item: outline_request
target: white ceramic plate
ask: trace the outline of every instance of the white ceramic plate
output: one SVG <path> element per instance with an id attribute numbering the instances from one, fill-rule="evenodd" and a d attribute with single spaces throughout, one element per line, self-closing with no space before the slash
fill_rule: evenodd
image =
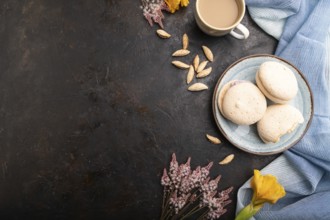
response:
<path id="1" fill-rule="evenodd" d="M 306 132 L 310 124 L 313 113 L 313 100 L 310 88 L 307 82 L 299 70 L 291 64 L 281 58 L 271 55 L 253 55 L 241 59 L 234 63 L 225 70 L 218 81 L 213 94 L 213 113 L 217 124 L 220 130 L 227 140 L 240 149 L 253 154 L 264 155 L 276 154 L 284 151 L 296 144 L 303 136 Z M 274 61 L 283 64 L 292 70 L 296 77 L 297 78 L 299 90 L 295 98 L 288 103 L 289 104 L 295 106 L 303 115 L 304 119 L 304 123 L 299 125 L 293 132 L 282 136 L 279 142 L 266 144 L 258 136 L 256 125 L 245 126 L 237 125 L 224 118 L 219 111 L 217 103 L 219 93 L 223 86 L 228 82 L 235 79 L 251 81 L 256 84 L 255 79 L 255 75 L 260 65 L 266 61 Z M 269 100 L 266 101 L 270 104 Z"/>

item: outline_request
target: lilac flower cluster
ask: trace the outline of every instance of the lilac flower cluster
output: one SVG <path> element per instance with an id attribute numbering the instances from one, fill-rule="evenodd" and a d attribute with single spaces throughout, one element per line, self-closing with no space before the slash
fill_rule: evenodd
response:
<path id="1" fill-rule="evenodd" d="M 217 219 L 226 212 L 225 206 L 232 202 L 229 199 L 229 194 L 233 189 L 232 187 L 217 193 L 218 184 L 221 177 L 220 175 L 211 181 L 208 176 L 213 163 L 211 161 L 207 166 L 203 167 L 198 166 L 195 170 L 191 170 L 190 164 L 191 158 L 188 158 L 186 163 L 179 165 L 174 154 L 173 153 L 168 173 L 165 167 L 161 181 L 161 185 L 164 186 L 164 201 L 161 219 L 176 219 L 185 218 L 193 214 L 202 213 L 201 219 Z"/>
<path id="2" fill-rule="evenodd" d="M 164 18 L 164 14 L 163 16 L 162 10 L 169 11 L 169 10 L 164 0 L 141 0 L 142 3 L 141 8 L 143 10 L 143 14 L 145 18 L 146 18 L 150 25 L 151 26 L 153 26 L 153 22 L 158 23 L 162 29 L 164 26 L 162 21 Z"/>

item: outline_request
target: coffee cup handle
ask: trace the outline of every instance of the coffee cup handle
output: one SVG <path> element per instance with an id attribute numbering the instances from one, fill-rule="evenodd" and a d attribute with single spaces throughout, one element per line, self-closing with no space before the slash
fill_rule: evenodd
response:
<path id="1" fill-rule="evenodd" d="M 233 29 L 230 33 L 230 35 L 238 39 L 247 39 L 249 36 L 249 30 L 243 25 L 242 24 L 238 24 L 238 26 L 235 26 L 237 27 Z M 234 31 L 235 29 L 239 30 L 242 34 L 240 34 Z"/>

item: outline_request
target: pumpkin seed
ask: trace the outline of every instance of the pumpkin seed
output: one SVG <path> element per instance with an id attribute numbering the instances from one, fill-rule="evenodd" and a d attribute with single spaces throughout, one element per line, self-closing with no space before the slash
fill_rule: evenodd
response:
<path id="1" fill-rule="evenodd" d="M 208 88 L 208 86 L 202 83 L 196 83 L 188 87 L 188 90 L 191 91 L 200 91 L 207 90 Z"/>
<path id="2" fill-rule="evenodd" d="M 220 139 L 219 139 L 216 137 L 212 136 L 208 134 L 206 134 L 207 139 L 212 143 L 215 144 L 220 144 L 221 143 Z"/>
<path id="3" fill-rule="evenodd" d="M 231 155 L 226 156 L 223 160 L 218 163 L 221 165 L 225 165 L 230 163 L 234 158 L 234 154 L 229 154 Z"/>
<path id="4" fill-rule="evenodd" d="M 183 45 L 183 49 L 187 49 L 189 44 L 189 39 L 187 34 L 185 33 L 183 36 L 182 41 Z"/>
<path id="5" fill-rule="evenodd" d="M 196 76 L 198 78 L 202 78 L 207 76 L 211 73 L 212 69 L 212 67 L 210 67 L 208 68 L 203 70 L 199 72 Z"/>
<path id="6" fill-rule="evenodd" d="M 180 61 L 172 61 L 172 64 L 177 67 L 183 69 L 187 69 L 191 66 L 187 64 Z"/>
<path id="7" fill-rule="evenodd" d="M 188 85 L 193 79 L 194 75 L 194 69 L 192 65 L 190 65 L 189 70 L 187 74 L 187 78 L 186 81 Z"/>
<path id="8" fill-rule="evenodd" d="M 170 38 L 171 36 L 171 35 L 162 29 L 159 29 L 155 32 L 157 33 L 159 37 L 166 39 L 166 38 Z"/>
<path id="9" fill-rule="evenodd" d="M 185 49 L 181 49 L 176 51 L 171 55 L 174 56 L 185 56 L 189 54 L 190 52 L 190 51 Z"/>
<path id="10" fill-rule="evenodd" d="M 213 62 L 214 58 L 212 51 L 206 46 L 202 46 L 202 48 L 206 57 L 209 61 Z"/>
<path id="11" fill-rule="evenodd" d="M 202 71 L 202 69 L 203 71 L 206 66 L 208 62 L 209 61 L 202 61 L 199 65 L 196 72 L 198 73 Z"/>
<path id="12" fill-rule="evenodd" d="M 197 70 L 199 65 L 200 59 L 199 60 L 199 55 L 197 54 L 194 59 L 193 61 L 193 65 L 196 72 Z"/>

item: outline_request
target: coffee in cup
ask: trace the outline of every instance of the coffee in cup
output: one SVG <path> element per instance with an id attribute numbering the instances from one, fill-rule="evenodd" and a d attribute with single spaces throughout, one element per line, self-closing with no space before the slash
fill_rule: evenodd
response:
<path id="1" fill-rule="evenodd" d="M 245 26 L 240 23 L 244 16 L 245 12 L 245 4 L 244 0 L 196 0 L 195 11 L 195 17 L 197 24 L 202 31 L 209 35 L 214 36 L 221 36 L 225 35 L 229 33 L 236 38 L 241 39 L 246 39 L 249 35 L 249 31 Z M 239 34 L 233 30 L 237 29 L 243 34 Z"/>

